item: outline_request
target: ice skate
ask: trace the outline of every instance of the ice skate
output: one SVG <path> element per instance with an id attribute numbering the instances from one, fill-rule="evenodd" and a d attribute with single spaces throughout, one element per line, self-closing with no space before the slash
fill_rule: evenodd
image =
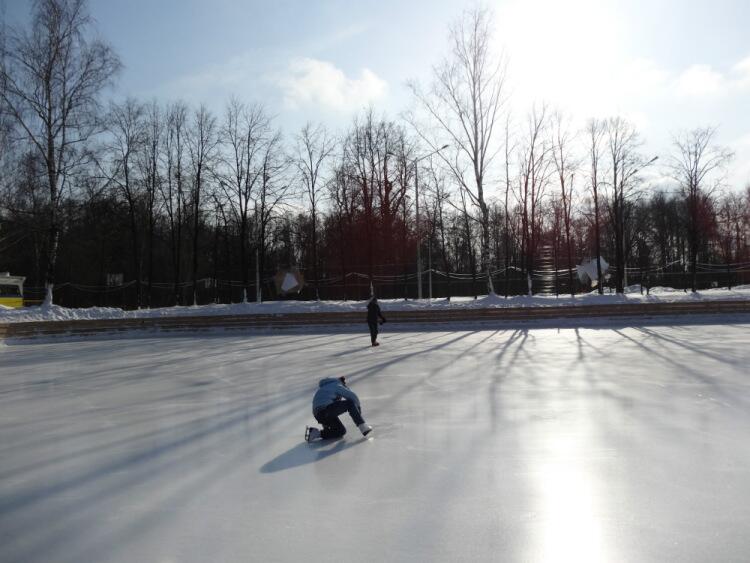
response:
<path id="1" fill-rule="evenodd" d="M 361 432 L 363 436 L 367 436 L 372 430 L 372 428 L 368 423 L 363 423 L 358 426 L 358 427 Z"/>
<path id="2" fill-rule="evenodd" d="M 311 427 L 307 426 L 305 433 L 305 441 L 310 442 L 319 439 L 321 434 L 319 429 L 315 427 Z"/>

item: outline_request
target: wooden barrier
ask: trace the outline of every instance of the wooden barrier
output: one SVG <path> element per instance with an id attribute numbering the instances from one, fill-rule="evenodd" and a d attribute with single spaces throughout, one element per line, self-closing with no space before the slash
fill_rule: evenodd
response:
<path id="1" fill-rule="evenodd" d="M 359 312 L 295 313 L 141 318 L 20 322 L 16 323 L 0 323 L 0 338 L 28 338 L 53 335 L 75 335 L 113 334 L 134 331 L 180 332 L 219 329 L 226 330 L 276 328 L 299 328 L 334 325 L 365 325 L 365 310 Z M 649 317 L 669 315 L 695 315 L 741 313 L 750 313 L 750 301 L 698 301 L 692 302 L 527 307 L 474 309 L 457 307 L 456 309 L 431 308 L 408 311 L 385 311 L 389 324 L 439 324 L 479 322 L 488 324 L 538 320 L 565 319 L 570 320 L 609 317 Z"/>

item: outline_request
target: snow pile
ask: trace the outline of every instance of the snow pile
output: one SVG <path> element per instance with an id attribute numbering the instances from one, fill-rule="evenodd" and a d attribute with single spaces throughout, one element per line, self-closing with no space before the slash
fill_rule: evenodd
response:
<path id="1" fill-rule="evenodd" d="M 126 310 L 108 307 L 70 309 L 55 305 L 30 307 L 19 309 L 0 308 L 0 323 L 47 321 L 148 318 L 163 317 L 306 313 L 347 312 L 364 312 L 368 301 L 303 301 L 287 300 L 258 303 L 221 304 L 198 306 L 179 306 L 154 309 Z M 445 298 L 429 300 L 405 300 L 401 299 L 379 300 L 383 311 L 408 311 L 412 310 L 469 308 L 473 309 L 578 306 L 637 303 L 666 303 L 702 300 L 750 300 L 750 285 L 739 286 L 731 290 L 723 289 L 711 289 L 694 293 L 663 287 L 651 287 L 650 294 L 641 294 L 639 285 L 627 287 L 624 294 L 608 294 L 600 295 L 596 292 L 574 296 L 514 296 L 507 299 L 500 295 L 489 295 L 474 299 L 470 297 L 454 297 L 449 301 Z"/>

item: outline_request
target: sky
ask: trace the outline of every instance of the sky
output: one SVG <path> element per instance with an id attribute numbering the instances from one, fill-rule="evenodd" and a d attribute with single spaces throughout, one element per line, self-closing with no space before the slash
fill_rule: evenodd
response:
<path id="1" fill-rule="evenodd" d="M 323 122 L 335 129 L 344 128 L 358 112 L 372 103 L 377 112 L 395 119 L 414 102 L 405 83 L 410 79 L 428 84 L 432 67 L 446 55 L 448 26 L 465 10 L 476 3 L 457 0 L 372 1 L 328 0 L 244 0 L 131 0 L 127 2 L 89 0 L 99 32 L 117 51 L 125 65 L 113 95 L 164 100 L 182 99 L 194 104 L 205 103 L 220 115 L 230 95 L 245 101 L 264 103 L 288 135 L 293 135 L 306 121 Z M 743 0 L 493 0 L 483 3 L 493 11 L 495 49 L 508 57 L 509 108 L 519 124 L 534 104 L 544 103 L 567 114 L 574 124 L 582 125 L 587 118 L 622 114 L 636 124 L 645 142 L 644 151 L 667 159 L 674 134 L 698 127 L 717 126 L 719 143 L 735 152 L 726 183 L 739 188 L 750 182 L 750 35 L 750 2 Z M 5 0 L 6 19 L 10 24 L 28 18 L 29 1 Z"/>

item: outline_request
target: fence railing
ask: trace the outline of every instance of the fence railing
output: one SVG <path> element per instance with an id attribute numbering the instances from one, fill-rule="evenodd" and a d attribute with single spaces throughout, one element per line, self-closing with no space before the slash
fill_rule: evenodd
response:
<path id="1" fill-rule="evenodd" d="M 300 293 L 288 296 L 278 295 L 273 276 L 261 280 L 263 300 L 289 299 L 314 300 L 318 294 L 321 300 L 363 300 L 369 298 L 372 289 L 380 299 L 416 299 L 418 294 L 417 274 L 413 273 L 402 275 L 367 275 L 357 272 L 350 272 L 343 276 L 322 278 L 316 283 L 309 279 Z M 566 295 L 592 292 L 592 286 L 580 282 L 574 269 L 572 288 L 568 269 L 531 271 L 528 276 L 516 268 L 494 270 L 491 275 L 495 294 L 512 296 L 528 294 L 530 276 L 532 295 Z M 67 282 L 56 285 L 53 294 L 55 304 L 68 307 L 114 307 L 128 309 L 138 308 L 138 283 L 132 280 L 115 286 L 100 286 Z M 487 278 L 485 273 L 448 273 L 433 269 L 422 272 L 422 298 L 444 299 L 450 297 L 477 297 L 487 294 Z M 646 269 L 625 268 L 626 286 L 636 286 L 644 293 L 657 286 L 670 287 L 679 290 L 690 290 L 694 275 L 677 262 L 663 266 Z M 245 285 L 241 281 L 204 278 L 197 281 L 196 290 L 197 304 L 221 303 L 226 304 L 255 300 L 256 290 L 254 281 Z M 696 274 L 696 287 L 700 290 L 750 284 L 750 263 L 722 264 L 699 263 Z M 193 282 L 171 283 L 141 281 L 141 307 L 161 307 L 193 304 Z M 26 305 L 40 304 L 45 294 L 44 288 L 26 287 L 24 293 Z M 610 268 L 603 288 L 605 292 L 614 292 L 614 271 Z"/>

